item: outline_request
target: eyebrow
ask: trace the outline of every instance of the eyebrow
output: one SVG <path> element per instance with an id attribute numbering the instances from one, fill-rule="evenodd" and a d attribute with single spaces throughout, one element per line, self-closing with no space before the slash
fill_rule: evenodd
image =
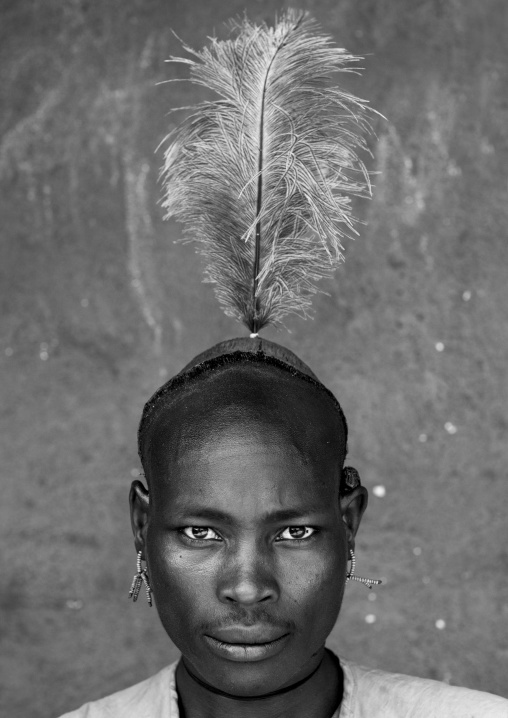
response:
<path id="1" fill-rule="evenodd" d="M 284 509 L 268 512 L 262 515 L 261 520 L 266 523 L 275 523 L 307 517 L 311 514 L 322 513 L 322 509 L 315 506 L 310 506 L 305 509 Z M 234 518 L 229 514 L 220 510 L 202 507 L 182 507 L 179 512 L 193 518 L 215 521 L 229 525 L 235 524 Z"/>

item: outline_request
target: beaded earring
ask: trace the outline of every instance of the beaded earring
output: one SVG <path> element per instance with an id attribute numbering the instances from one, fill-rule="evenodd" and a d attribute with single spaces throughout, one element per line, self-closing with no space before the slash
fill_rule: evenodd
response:
<path id="1" fill-rule="evenodd" d="M 145 585 L 146 596 L 149 606 L 152 606 L 151 588 L 149 583 L 149 579 L 146 567 L 142 568 L 141 564 L 142 558 L 142 551 L 139 551 L 137 555 L 137 572 L 134 576 L 129 594 L 129 598 L 132 598 L 134 602 L 136 602 L 143 582 Z"/>

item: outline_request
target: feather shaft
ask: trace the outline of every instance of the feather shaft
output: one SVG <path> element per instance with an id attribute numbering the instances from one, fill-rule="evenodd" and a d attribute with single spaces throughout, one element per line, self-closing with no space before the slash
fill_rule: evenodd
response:
<path id="1" fill-rule="evenodd" d="M 271 69 L 279 48 L 277 47 L 267 67 L 263 83 L 259 124 L 259 149 L 257 187 L 256 210 L 256 217 L 254 258 L 253 267 L 252 298 L 252 302 L 256 315 L 258 310 L 257 301 L 258 279 L 260 270 L 261 256 L 261 242 L 262 238 L 261 234 L 262 230 L 260 216 L 262 207 L 263 195 L 263 180 L 264 158 L 263 154 L 264 144 L 264 131 L 265 109 L 266 95 L 267 85 Z M 255 318 L 251 327 L 252 332 L 257 333 L 258 329 L 257 321 Z"/>

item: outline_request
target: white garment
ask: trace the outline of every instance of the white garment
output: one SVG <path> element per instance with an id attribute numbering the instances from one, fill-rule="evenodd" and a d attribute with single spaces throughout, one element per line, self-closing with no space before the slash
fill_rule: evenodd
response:
<path id="1" fill-rule="evenodd" d="M 365 668 L 341 658 L 340 662 L 344 673 L 344 692 L 341 706 L 332 718 L 508 718 L 508 700 L 492 694 L 447 685 L 441 682 Z M 147 680 L 94 702 L 86 704 L 76 711 L 65 714 L 62 718 L 179 718 L 175 676 L 177 661 Z"/>

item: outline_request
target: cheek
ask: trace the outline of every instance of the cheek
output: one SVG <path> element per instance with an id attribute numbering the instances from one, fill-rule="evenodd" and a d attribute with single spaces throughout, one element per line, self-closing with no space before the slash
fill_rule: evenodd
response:
<path id="1" fill-rule="evenodd" d="M 333 626 L 337 617 L 343 597 L 347 565 L 341 541 L 324 551 L 318 551 L 294 557 L 291 550 L 286 553 L 290 554 L 283 557 L 280 563 L 281 570 L 280 579 L 286 601 L 303 617 L 302 626 Z"/>
<path id="2" fill-rule="evenodd" d="M 192 636 L 196 626 L 206 613 L 213 601 L 210 572 L 205 564 L 198 565 L 189 563 L 186 552 L 179 546 L 171 534 L 150 528 L 147 535 L 147 553 L 149 573 L 157 610 L 162 623 L 169 636 L 177 645 L 183 640 L 188 643 Z"/>
<path id="3" fill-rule="evenodd" d="M 318 592 L 325 593 L 331 591 L 341 572 L 341 562 L 333 557 L 326 557 L 316 553 L 303 557 L 290 555 L 294 552 L 288 550 L 289 556 L 284 556 L 280 562 L 281 574 L 281 581 L 286 591 L 296 599 L 300 595 L 302 599 Z"/>

